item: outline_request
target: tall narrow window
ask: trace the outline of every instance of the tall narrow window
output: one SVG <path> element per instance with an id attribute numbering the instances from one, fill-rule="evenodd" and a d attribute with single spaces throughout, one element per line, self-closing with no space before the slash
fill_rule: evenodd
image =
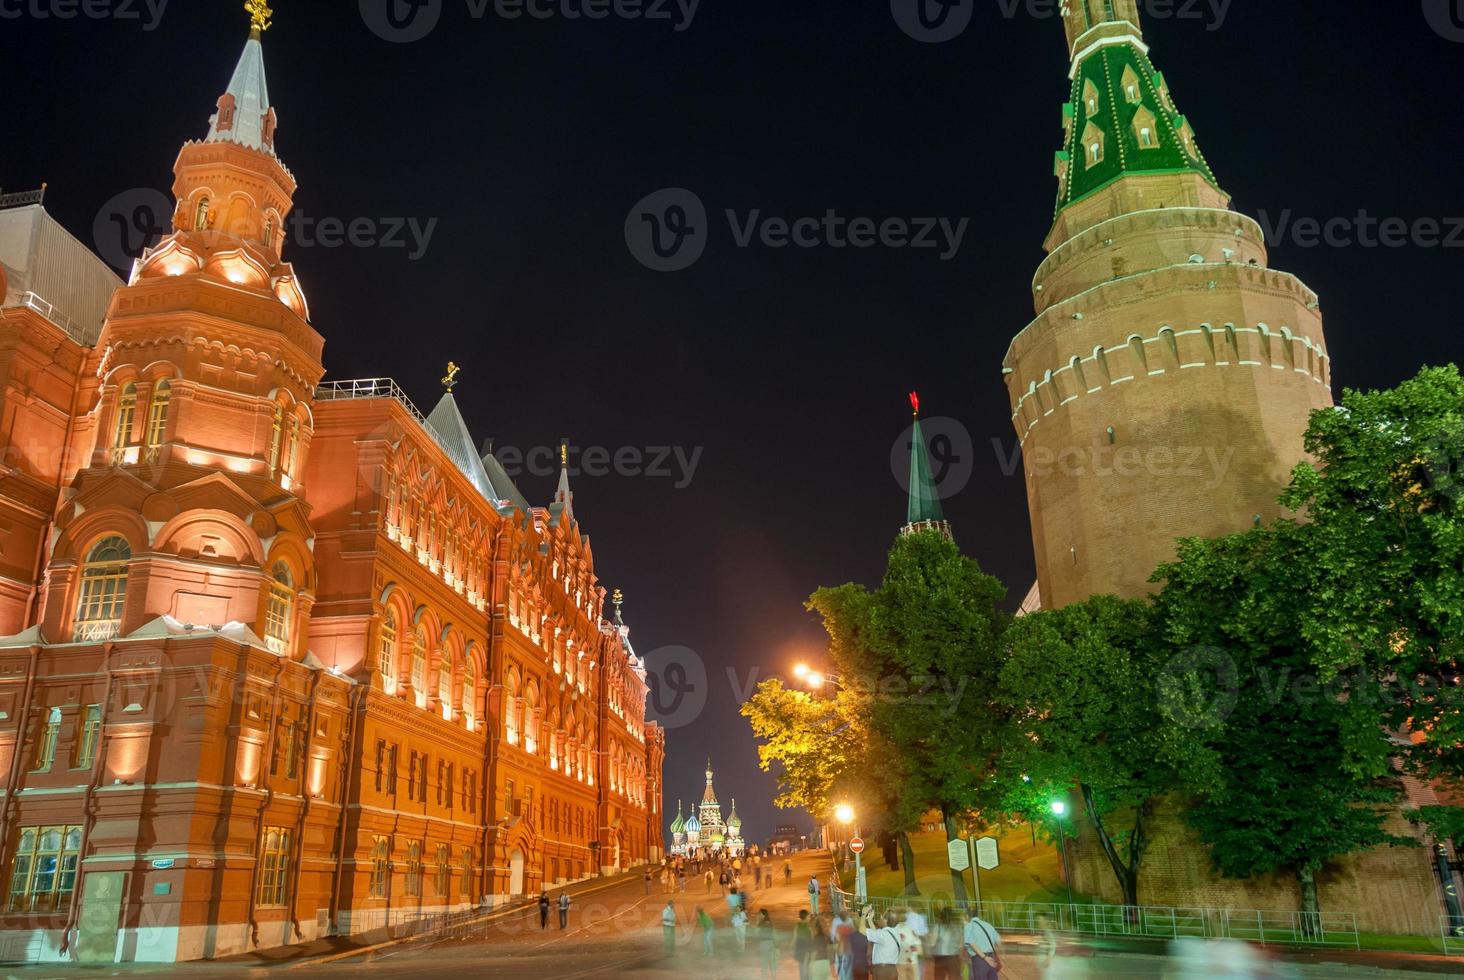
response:
<path id="1" fill-rule="evenodd" d="M 462 900 L 470 903 L 473 899 L 473 874 L 474 870 L 473 851 L 471 847 L 462 847 L 461 852 L 461 882 Z"/>
<path id="2" fill-rule="evenodd" d="M 445 720 L 450 720 L 452 712 L 452 672 L 450 656 L 444 651 L 439 658 L 438 679 L 438 698 L 440 709 Z"/>
<path id="3" fill-rule="evenodd" d="M 274 409 L 269 456 L 269 471 L 272 476 L 277 473 L 281 454 L 283 431 L 283 407 L 277 404 Z"/>
<path id="4" fill-rule="evenodd" d="M 373 836 L 373 845 L 371 853 L 371 872 L 368 895 L 372 898 L 386 898 L 391 869 L 390 856 L 390 845 L 388 836 Z"/>
<path id="5" fill-rule="evenodd" d="M 149 408 L 146 436 L 147 455 L 150 462 L 155 460 L 164 441 L 167 427 L 171 389 L 170 383 L 165 380 L 159 382 L 154 388 Z"/>
<path id="6" fill-rule="evenodd" d="M 397 621 L 393 607 L 389 606 L 385 609 L 379 630 L 378 643 L 378 671 L 381 676 L 384 688 L 390 693 L 395 692 L 397 671 L 396 657 Z"/>
<path id="7" fill-rule="evenodd" d="M 26 913 L 63 911 L 70 908 L 75 885 L 82 830 L 79 826 L 46 826 L 21 828 L 11 868 L 11 876 L 7 907 L 9 911 Z"/>
<path id="8" fill-rule="evenodd" d="M 407 852 L 407 871 L 405 881 L 405 895 L 412 897 L 420 897 L 422 887 L 422 841 L 409 841 Z"/>
<path id="9" fill-rule="evenodd" d="M 461 697 L 461 707 L 464 724 L 470 731 L 476 729 L 476 681 L 474 667 L 471 655 L 464 657 L 463 675 Z"/>
<path id="10" fill-rule="evenodd" d="M 210 200 L 206 195 L 200 198 L 196 207 L 194 219 L 194 231 L 200 231 L 205 230 L 209 225 Z"/>
<path id="11" fill-rule="evenodd" d="M 54 763 L 62 720 L 60 708 L 52 707 L 49 711 L 36 748 L 34 772 L 50 771 Z"/>
<path id="12" fill-rule="evenodd" d="M 266 827 L 262 834 L 259 859 L 257 905 L 263 907 L 280 907 L 285 905 L 289 877 L 290 833 L 288 829 L 276 827 Z"/>
<path id="13" fill-rule="evenodd" d="M 104 539 L 92 548 L 83 564 L 74 636 L 75 642 L 96 642 L 112 639 L 119 631 L 124 610 L 127 579 L 127 564 L 131 557 L 130 546 L 119 535 Z"/>
<path id="14" fill-rule="evenodd" d="M 266 605 L 265 630 L 266 647 L 277 654 L 284 655 L 289 653 L 294 600 L 294 591 L 290 569 L 284 562 L 277 562 L 273 567 Z"/>
<path id="15" fill-rule="evenodd" d="M 101 730 L 101 706 L 96 704 L 86 706 L 80 736 L 75 745 L 72 767 L 76 769 L 89 769 L 95 761 Z"/>
<path id="16" fill-rule="evenodd" d="M 427 707 L 426 673 L 427 665 L 426 634 L 425 627 L 419 624 L 414 631 L 411 667 L 411 683 L 414 697 L 418 707 L 423 708 Z"/>
<path id="17" fill-rule="evenodd" d="M 137 387 L 135 383 L 129 382 L 122 390 L 119 397 L 114 438 L 114 449 L 118 454 L 131 443 L 137 403 Z"/>
<path id="18" fill-rule="evenodd" d="M 450 884 L 450 850 L 447 844 L 438 844 L 436 851 L 436 874 L 435 889 L 438 896 L 444 898 L 448 897 Z"/>
<path id="19" fill-rule="evenodd" d="M 299 415 L 292 415 L 289 420 L 289 439 L 286 447 L 283 467 L 285 475 L 292 480 L 298 479 L 297 465 L 299 458 L 299 447 L 301 431 Z"/>
<path id="20" fill-rule="evenodd" d="M 273 218 L 268 218 L 265 223 L 263 235 L 263 242 L 264 247 L 268 248 L 272 247 L 275 233 L 275 224 Z"/>

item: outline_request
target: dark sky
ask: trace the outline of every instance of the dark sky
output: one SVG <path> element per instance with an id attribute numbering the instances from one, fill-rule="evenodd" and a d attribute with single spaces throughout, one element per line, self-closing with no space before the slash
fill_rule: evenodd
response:
<path id="1" fill-rule="evenodd" d="M 444 0 L 438 27 L 417 43 L 389 43 L 369 31 L 356 3 L 279 0 L 265 48 L 280 154 L 298 178 L 297 213 L 313 218 L 437 221 L 418 259 L 399 247 L 291 247 L 325 345 L 329 378 L 392 375 L 427 409 L 449 358 L 465 366 L 458 398 L 476 434 L 505 446 L 677 447 L 702 454 L 689 486 L 649 474 L 576 478 L 576 511 L 593 541 L 603 582 L 624 589 L 633 642 L 655 669 L 694 651 L 709 685 L 683 704 L 669 737 L 667 801 L 699 798 L 703 761 L 713 755 L 721 798 L 735 797 L 753 839 L 779 820 L 728 675 L 764 677 L 817 650 L 823 633 L 801 604 L 818 585 L 876 580 L 905 504 L 889 456 L 908 420 L 904 392 L 919 387 L 929 415 L 959 419 L 971 476 L 945 504 L 960 543 L 1020 599 L 1034 576 L 1022 478 L 1002 471 L 1014 443 L 999 366 L 1010 337 L 1031 319 L 1030 284 L 1050 222 L 1067 66 L 1061 24 L 1007 0 L 978 0 L 970 28 L 948 44 L 919 44 L 900 31 L 885 0 L 703 0 L 688 30 L 666 21 L 471 18 L 466 0 Z M 1434 30 L 1424 12 L 1433 0 L 1234 3 L 1219 20 L 1203 0 L 1200 19 L 1147 20 L 1153 55 L 1238 210 L 1324 219 L 1357 215 L 1447 219 L 1464 213 L 1458 182 L 1464 130 L 1452 121 L 1464 78 L 1464 31 Z M 14 191 L 49 181 L 48 210 L 89 245 L 97 216 L 117 194 L 167 188 L 179 144 L 202 136 L 246 36 L 236 0 L 174 0 L 158 22 L 0 16 L 0 58 L 8 88 L 0 183 Z M 1296 273 L 1321 295 L 1337 380 L 1346 386 L 1390 386 L 1428 363 L 1457 358 L 1459 249 L 1303 247 L 1273 246 L 1272 265 Z M 845 217 L 971 219 L 962 247 L 949 262 L 931 250 L 737 248 L 723 211 L 819 217 L 832 207 Z M 707 253 L 686 272 L 653 273 L 631 256 L 623 230 L 634 203 L 667 186 L 692 189 L 711 212 Z M 523 477 L 530 498 L 547 503 L 553 477 Z M 2 0 L 0 12 L 51 8 L 52 0 Z"/>

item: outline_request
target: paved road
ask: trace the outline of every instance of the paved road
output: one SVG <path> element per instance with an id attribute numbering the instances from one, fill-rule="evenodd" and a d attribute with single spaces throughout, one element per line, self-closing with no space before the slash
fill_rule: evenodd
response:
<path id="1" fill-rule="evenodd" d="M 777 968 L 772 977 L 760 969 L 754 941 L 744 953 L 737 950 L 725 900 L 715 885 L 708 894 L 700 880 L 688 879 L 688 894 L 663 895 L 657 882 L 648 896 L 641 881 L 620 882 L 581 897 L 572 906 L 567 927 L 560 931 L 554 911 L 547 930 L 540 930 L 536 908 L 510 914 L 464 938 L 436 940 L 420 939 L 326 963 L 314 961 L 260 965 L 241 963 L 190 964 L 168 968 L 136 966 L 79 970 L 50 966 L 0 971 L 0 976 L 17 978 L 122 976 L 209 980 L 225 977 L 298 978 L 363 976 L 387 978 L 531 978 L 537 980 L 613 977 L 659 980 L 690 977 L 699 980 L 799 980 L 791 952 L 791 931 L 799 909 L 807 906 L 806 880 L 811 872 L 827 873 L 827 859 L 818 853 L 795 856 L 793 880 L 751 894 L 753 914 L 766 907 L 781 930 Z M 1076 950 L 1061 962 L 1061 978 L 1176 978 L 1171 965 L 1158 956 L 1096 954 Z M 1303 979 L 1459 975 L 1458 969 L 1423 973 L 1380 970 L 1374 966 L 1311 963 L 1278 965 L 1272 976 Z M 1043 980 L 1033 948 L 1011 937 L 1003 980 Z M 674 901 L 680 925 L 675 955 L 665 956 L 660 920 L 667 897 Z M 696 906 L 704 904 L 715 920 L 715 955 L 705 958 L 694 918 Z"/>

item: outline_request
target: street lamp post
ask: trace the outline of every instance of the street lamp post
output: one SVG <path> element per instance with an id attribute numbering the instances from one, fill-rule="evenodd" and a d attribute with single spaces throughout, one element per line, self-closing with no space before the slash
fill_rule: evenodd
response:
<path id="1" fill-rule="evenodd" d="M 835 819 L 845 827 L 845 837 L 847 843 L 849 831 L 855 819 L 855 811 L 848 803 L 837 805 L 834 812 Z M 856 899 L 861 902 L 865 900 L 864 878 L 862 866 L 862 851 L 856 851 L 855 887 Z"/>
<path id="2" fill-rule="evenodd" d="M 1056 800 L 1051 803 L 1050 809 L 1054 816 L 1059 838 L 1059 853 L 1062 871 L 1067 890 L 1069 908 L 1073 905 L 1073 899 L 1072 884 L 1065 843 L 1065 835 L 1063 819 L 1067 809 L 1065 801 Z"/>

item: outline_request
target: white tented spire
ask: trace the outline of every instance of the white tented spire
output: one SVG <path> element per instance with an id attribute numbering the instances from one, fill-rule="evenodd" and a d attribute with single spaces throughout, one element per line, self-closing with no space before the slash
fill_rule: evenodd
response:
<path id="1" fill-rule="evenodd" d="M 274 155 L 274 118 L 269 99 L 261 40 L 252 35 L 247 41 L 225 94 L 220 98 L 217 111 L 211 118 L 207 142 L 231 142 Z"/>

